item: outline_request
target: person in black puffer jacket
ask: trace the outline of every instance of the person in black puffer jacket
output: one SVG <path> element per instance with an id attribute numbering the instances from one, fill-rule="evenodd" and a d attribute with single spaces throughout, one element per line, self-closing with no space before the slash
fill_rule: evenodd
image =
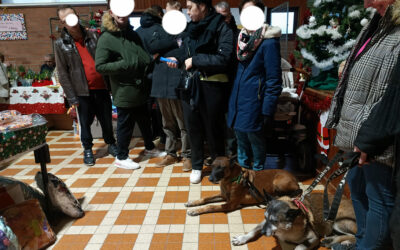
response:
<path id="1" fill-rule="evenodd" d="M 170 57 L 179 54 L 179 48 L 182 43 L 181 36 L 173 36 L 166 33 L 161 25 L 161 20 L 159 14 L 152 8 L 148 8 L 144 13 L 141 19 L 141 27 L 137 30 L 142 39 L 143 43 L 149 54 L 153 56 L 155 64 L 152 76 L 152 84 L 151 97 L 156 98 L 162 115 L 162 121 L 163 129 L 166 135 L 166 142 L 165 149 L 168 154 L 164 158 L 158 165 L 165 166 L 176 163 L 179 159 L 177 154 L 179 143 L 178 138 L 181 138 L 181 155 L 183 158 L 183 171 L 190 171 L 191 167 L 190 160 L 187 159 L 190 157 L 190 148 L 186 129 L 184 123 L 182 107 L 181 101 L 177 97 L 176 89 L 178 86 L 181 74 L 179 69 L 169 68 L 166 63 L 159 60 L 160 57 Z"/>
<path id="2" fill-rule="evenodd" d="M 194 88 L 198 92 L 182 102 L 185 119 L 188 129 L 191 146 L 191 161 L 193 170 L 190 176 L 191 183 L 200 183 L 203 165 L 203 155 L 204 138 L 207 138 L 210 154 L 212 158 L 225 155 L 224 126 L 224 114 L 227 108 L 227 101 L 229 93 L 229 65 L 233 52 L 233 32 L 226 24 L 223 16 L 215 12 L 211 4 L 211 0 L 191 0 L 186 3 L 191 21 L 188 25 L 187 30 L 187 36 L 183 41 L 184 52 L 180 57 L 170 59 L 178 60 L 178 64 L 183 64 L 187 71 L 196 72 L 197 78 Z M 170 67 L 176 67 L 178 66 L 168 62 Z"/>

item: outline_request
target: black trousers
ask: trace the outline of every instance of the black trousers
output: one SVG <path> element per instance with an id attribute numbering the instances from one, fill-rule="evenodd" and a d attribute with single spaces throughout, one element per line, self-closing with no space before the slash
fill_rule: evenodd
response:
<path id="1" fill-rule="evenodd" d="M 118 152 L 117 156 L 119 160 L 123 160 L 128 158 L 129 152 L 129 146 L 132 136 L 135 124 L 137 122 L 143 138 L 144 140 L 146 150 L 151 150 L 155 148 L 155 146 L 152 140 L 152 134 L 150 116 L 146 104 L 137 107 L 125 108 L 117 107 L 118 118 L 117 123 L 117 132 L 118 148 Z"/>
<path id="2" fill-rule="evenodd" d="M 89 96 L 78 96 L 79 105 L 78 107 L 78 111 L 80 126 L 80 135 L 82 144 L 85 149 L 91 149 L 93 145 L 93 140 L 90 127 L 94 120 L 95 115 L 100 123 L 102 130 L 103 136 L 105 143 L 110 144 L 115 144 L 115 139 L 113 134 L 112 119 L 112 107 L 111 98 L 108 90 L 89 90 Z"/>
<path id="3" fill-rule="evenodd" d="M 218 156 L 225 156 L 225 116 L 224 116 L 227 104 L 227 84 L 216 82 L 201 82 L 200 87 L 200 93 L 199 104 L 196 110 L 192 110 L 190 105 L 187 101 L 182 101 L 183 110 L 185 122 L 188 132 L 191 149 L 191 156 L 192 168 L 196 170 L 202 170 L 204 159 L 204 140 L 207 139 L 210 154 L 213 159 Z"/>

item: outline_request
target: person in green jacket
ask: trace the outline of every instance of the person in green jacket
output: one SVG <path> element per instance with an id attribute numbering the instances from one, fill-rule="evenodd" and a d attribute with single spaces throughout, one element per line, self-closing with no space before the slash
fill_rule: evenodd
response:
<path id="1" fill-rule="evenodd" d="M 118 119 L 117 122 L 117 137 L 118 151 L 115 163 L 117 167 L 128 169 L 137 169 L 141 166 L 129 158 L 129 146 L 135 123 L 137 122 L 144 140 L 145 146 L 144 154 L 153 157 L 161 157 L 167 154 L 158 150 L 155 146 L 152 140 L 151 124 L 149 115 L 146 106 L 146 101 L 149 96 L 151 85 L 147 76 L 151 68 L 151 58 L 143 48 L 140 38 L 129 23 L 129 18 L 116 16 L 110 9 L 109 12 L 103 15 L 102 24 L 102 33 L 98 41 L 95 60 L 96 64 L 96 69 L 100 74 L 109 75 L 114 104 L 117 108 Z"/>

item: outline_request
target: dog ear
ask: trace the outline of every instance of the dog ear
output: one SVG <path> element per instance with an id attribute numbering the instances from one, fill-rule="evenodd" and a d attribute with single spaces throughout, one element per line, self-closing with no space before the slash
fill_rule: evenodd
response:
<path id="1" fill-rule="evenodd" d="M 290 219 L 291 221 L 295 219 L 301 212 L 301 210 L 299 209 L 289 209 L 286 213 L 286 217 Z"/>
<path id="2" fill-rule="evenodd" d="M 275 199 L 273 198 L 275 197 L 271 196 L 268 192 L 265 191 L 267 190 L 263 189 L 264 197 L 264 198 L 267 203 Z"/>

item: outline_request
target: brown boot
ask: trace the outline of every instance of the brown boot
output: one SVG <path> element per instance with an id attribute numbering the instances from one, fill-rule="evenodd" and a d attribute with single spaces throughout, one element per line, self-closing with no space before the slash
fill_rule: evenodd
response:
<path id="1" fill-rule="evenodd" d="M 157 163 L 157 166 L 162 167 L 164 167 L 175 163 L 178 162 L 178 158 L 171 155 L 166 155 L 161 162 Z"/>
<path id="2" fill-rule="evenodd" d="M 183 158 L 183 166 L 182 171 L 187 172 L 192 170 L 192 168 L 191 159 L 189 158 Z"/>

